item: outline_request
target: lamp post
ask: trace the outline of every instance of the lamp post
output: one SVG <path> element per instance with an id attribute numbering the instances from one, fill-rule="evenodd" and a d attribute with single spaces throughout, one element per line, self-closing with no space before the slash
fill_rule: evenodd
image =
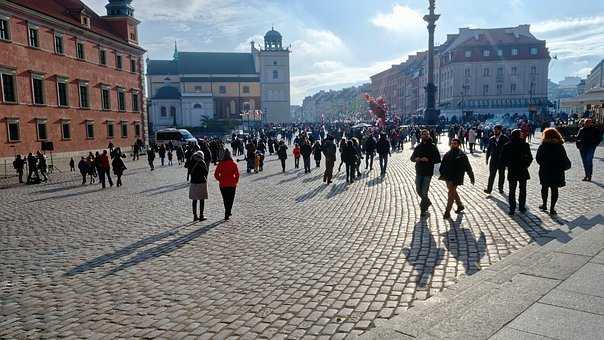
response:
<path id="1" fill-rule="evenodd" d="M 436 87 L 434 84 L 434 33 L 436 25 L 436 21 L 439 19 L 440 15 L 434 13 L 435 9 L 435 0 L 429 0 L 429 14 L 423 18 L 428 24 L 429 41 L 428 52 L 428 80 L 425 88 L 426 94 L 426 108 L 424 114 L 425 123 L 429 125 L 437 124 L 440 111 L 435 108 L 435 103 Z"/>

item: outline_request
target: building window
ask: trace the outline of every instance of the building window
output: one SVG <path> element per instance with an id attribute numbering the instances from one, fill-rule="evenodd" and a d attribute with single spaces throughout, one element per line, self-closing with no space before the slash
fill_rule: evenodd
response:
<path id="1" fill-rule="evenodd" d="M 486 57 L 490 57 L 490 53 L 491 51 L 487 49 L 483 50 L 483 56 Z"/>
<path id="2" fill-rule="evenodd" d="M 245 94 L 249 94 L 250 92 L 250 87 L 248 86 L 243 86 L 243 93 Z"/>
<path id="3" fill-rule="evenodd" d="M 131 59 L 130 62 L 130 72 L 135 73 L 137 68 L 136 67 L 136 61 L 135 59 Z"/>
<path id="4" fill-rule="evenodd" d="M 512 75 L 517 75 L 518 71 L 517 67 L 515 66 L 513 67 L 512 68 Z"/>
<path id="5" fill-rule="evenodd" d="M 497 70 L 497 77 L 503 77 L 503 67 L 499 67 Z"/>
<path id="6" fill-rule="evenodd" d="M 503 85 L 501 84 L 497 84 L 497 95 L 502 95 L 503 89 Z"/>
<path id="7" fill-rule="evenodd" d="M 120 55 L 116 55 L 116 68 L 120 70 L 123 68 L 122 60 L 122 56 Z"/>
<path id="8" fill-rule="evenodd" d="M 535 75 L 537 73 L 537 69 L 536 66 L 531 66 L 531 74 Z"/>
<path id="9" fill-rule="evenodd" d="M 126 106 L 125 91 L 122 89 L 118 89 L 117 93 L 118 99 L 118 110 L 121 111 L 126 111 Z"/>
<path id="10" fill-rule="evenodd" d="M 517 85 L 514 83 L 512 83 L 510 88 L 511 92 L 511 93 L 515 93 L 517 89 Z"/>
<path id="11" fill-rule="evenodd" d="M 106 50 L 100 50 L 99 53 L 99 63 L 106 66 L 107 64 L 106 54 Z"/>
<path id="12" fill-rule="evenodd" d="M 516 48 L 512 48 L 511 52 L 512 56 L 517 56 L 519 54 L 519 50 Z"/>
<path id="13" fill-rule="evenodd" d="M 226 93 L 226 86 L 220 86 L 219 89 L 219 93 L 224 94 Z"/>
<path id="14" fill-rule="evenodd" d="M 85 43 L 77 41 L 79 42 L 76 42 L 76 57 L 81 60 L 84 60 L 85 58 L 85 49 L 84 44 Z"/>
<path id="15" fill-rule="evenodd" d="M 114 138 L 114 122 L 110 121 L 107 121 L 107 138 L 110 139 Z"/>
<path id="16" fill-rule="evenodd" d="M 469 85 L 465 85 L 464 87 L 463 85 L 464 94 L 465 96 L 469 95 L 470 87 Z"/>
<path id="17" fill-rule="evenodd" d="M 196 109 L 201 109 L 202 108 L 201 104 L 198 103 L 194 105 L 193 108 Z"/>
<path id="18" fill-rule="evenodd" d="M 17 119 L 7 119 L 8 137 L 8 141 L 11 142 L 16 142 L 20 141 L 20 131 L 19 120 Z"/>
<path id="19" fill-rule="evenodd" d="M 135 93 L 132 93 L 132 111 L 135 112 L 139 112 L 140 108 L 139 107 L 139 95 L 136 91 Z"/>
<path id="20" fill-rule="evenodd" d="M 63 55 L 64 53 L 63 36 L 60 34 L 56 33 L 55 36 L 55 53 Z"/>
<path id="21" fill-rule="evenodd" d="M 274 70 L 273 73 L 273 79 L 279 79 L 279 75 L 277 70 Z"/>
<path id="22" fill-rule="evenodd" d="M 102 110 L 109 110 L 111 109 L 110 96 L 110 88 L 106 86 L 103 86 L 101 89 L 101 106 Z"/>
<path id="23" fill-rule="evenodd" d="M 176 115 L 176 108 L 173 106 L 171 106 L 170 109 L 170 116 L 173 117 Z"/>
<path id="24" fill-rule="evenodd" d="M 37 137 L 38 141 L 44 141 L 48 139 L 47 130 L 47 120 L 43 119 L 39 119 L 36 121 L 36 125 Z"/>
<path id="25" fill-rule="evenodd" d="M 498 49 L 497 52 L 497 56 L 499 57 L 503 57 L 504 53 L 502 49 Z"/>
<path id="26" fill-rule="evenodd" d="M 88 108 L 90 107 L 89 103 L 88 92 L 88 84 L 86 83 L 80 83 L 79 86 L 79 91 L 80 107 L 83 108 Z"/>
<path id="27" fill-rule="evenodd" d="M 166 107 L 162 106 L 160 110 L 160 113 L 161 117 L 167 117 L 167 111 Z"/>
<path id="28" fill-rule="evenodd" d="M 0 70 L 3 99 L 3 102 L 12 103 L 16 103 L 17 100 L 16 95 L 16 75 L 14 71 L 4 71 Z"/>
<path id="29" fill-rule="evenodd" d="M 9 18 L 5 17 L 0 17 L 0 40 L 10 41 L 11 37 L 10 36 L 9 22 Z"/>
<path id="30" fill-rule="evenodd" d="M 128 136 L 128 123 L 126 121 L 122 121 L 121 124 L 121 137 L 123 138 L 127 138 Z"/>
<path id="31" fill-rule="evenodd" d="M 489 77 L 490 75 L 490 69 L 488 68 L 484 68 L 483 71 L 483 76 L 485 77 Z"/>
<path id="32" fill-rule="evenodd" d="M 464 73 L 465 75 L 465 77 L 470 77 L 471 73 L 470 68 L 466 68 Z"/>
<path id="33" fill-rule="evenodd" d="M 195 86 L 194 88 L 194 92 L 202 92 L 202 86 Z"/>
<path id="34" fill-rule="evenodd" d="M 90 18 L 88 16 L 82 15 L 81 18 L 81 24 L 87 27 L 88 28 L 90 28 L 91 24 L 90 26 Z"/>
<path id="35" fill-rule="evenodd" d="M 61 135 L 63 140 L 69 140 L 71 139 L 70 126 L 70 121 L 68 120 L 63 120 L 61 123 Z"/>
<path id="36" fill-rule="evenodd" d="M 273 61 L 273 65 L 275 66 L 279 63 L 277 61 Z"/>
<path id="37" fill-rule="evenodd" d="M 141 133 L 141 125 L 138 123 L 137 122 L 134 126 L 135 131 L 135 135 L 136 137 L 140 137 Z"/>
<path id="38" fill-rule="evenodd" d="M 32 77 L 32 88 L 33 104 L 38 105 L 43 105 L 45 104 L 44 95 L 44 77 L 41 75 L 33 74 Z"/>
<path id="39" fill-rule="evenodd" d="M 489 86 L 487 85 L 483 85 L 483 96 L 489 95 L 488 94 L 489 90 Z"/>
<path id="40" fill-rule="evenodd" d="M 65 78 L 58 78 L 57 81 L 57 90 L 58 102 L 59 106 L 61 106 L 65 107 L 69 106 L 68 95 L 68 80 Z"/>
<path id="41" fill-rule="evenodd" d="M 530 55 L 534 56 L 538 55 L 539 51 L 539 49 L 537 48 L 530 48 Z"/>
<path id="42" fill-rule="evenodd" d="M 465 56 L 466 58 L 470 58 L 472 56 L 472 52 L 471 50 L 467 50 L 466 52 L 465 50 Z"/>
<path id="43" fill-rule="evenodd" d="M 92 121 L 86 121 L 85 127 L 86 131 L 86 138 L 89 139 L 94 139 L 94 122 Z"/>
<path id="44" fill-rule="evenodd" d="M 28 42 L 30 47 L 39 48 L 39 36 L 38 27 L 34 25 L 29 25 L 28 28 Z"/>

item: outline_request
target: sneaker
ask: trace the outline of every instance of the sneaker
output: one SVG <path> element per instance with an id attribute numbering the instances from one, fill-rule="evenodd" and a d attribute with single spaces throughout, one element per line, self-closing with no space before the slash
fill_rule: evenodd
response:
<path id="1" fill-rule="evenodd" d="M 485 189 L 484 192 L 485 193 L 490 195 L 491 193 L 491 191 L 487 189 Z"/>
<path id="2" fill-rule="evenodd" d="M 555 216 L 557 215 L 557 212 L 553 209 L 550 210 L 550 215 Z"/>
<path id="3" fill-rule="evenodd" d="M 547 211 L 547 206 L 545 205 L 541 205 L 540 204 L 539 209 L 543 211 Z"/>
<path id="4" fill-rule="evenodd" d="M 459 207 L 458 208 L 455 212 L 457 214 L 463 213 L 463 212 L 465 209 L 465 207 L 463 206 Z"/>
<path id="5" fill-rule="evenodd" d="M 585 177 L 581 180 L 584 181 L 588 181 L 588 177 Z"/>

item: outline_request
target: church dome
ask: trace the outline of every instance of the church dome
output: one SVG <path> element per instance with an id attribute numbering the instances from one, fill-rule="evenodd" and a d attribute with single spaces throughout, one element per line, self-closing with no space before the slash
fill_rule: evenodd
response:
<path id="1" fill-rule="evenodd" d="M 265 50 L 270 51 L 281 51 L 283 50 L 282 43 L 282 35 L 277 31 L 273 28 L 271 30 L 266 33 L 264 38 L 265 46 Z"/>
<path id="2" fill-rule="evenodd" d="M 265 34 L 265 38 L 264 36 L 265 41 L 268 40 L 280 40 L 282 39 L 282 35 L 277 31 L 273 28 Z"/>

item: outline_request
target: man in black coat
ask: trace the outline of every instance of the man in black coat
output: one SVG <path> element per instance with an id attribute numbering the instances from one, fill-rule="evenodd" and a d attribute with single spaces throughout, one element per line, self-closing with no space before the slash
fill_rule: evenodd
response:
<path id="1" fill-rule="evenodd" d="M 509 215 L 514 215 L 516 208 L 516 188 L 519 187 L 519 194 L 518 201 L 519 211 L 523 213 L 526 212 L 526 208 L 527 182 L 530 178 L 528 169 L 533 160 L 529 144 L 525 142 L 520 129 L 515 129 L 511 135 L 511 140 L 504 147 L 502 157 L 503 163 L 508 169 L 509 193 L 508 197 L 509 207 Z"/>
<path id="2" fill-rule="evenodd" d="M 309 138 L 304 138 L 301 145 L 300 150 L 303 160 L 304 167 L 305 171 L 305 173 L 310 173 L 311 171 L 311 163 L 310 158 L 312 154 L 312 147 L 308 139 Z"/>
<path id="3" fill-rule="evenodd" d="M 376 147 L 376 142 L 373 136 L 369 135 L 366 139 L 364 145 L 364 151 L 366 155 L 365 161 L 366 159 L 366 166 L 365 168 L 367 171 L 368 167 L 371 171 L 373 168 L 373 161 L 375 153 Z"/>
<path id="4" fill-rule="evenodd" d="M 426 215 L 428 209 L 432 204 L 428 196 L 429 189 L 431 180 L 434 173 L 434 165 L 441 162 L 440 154 L 437 148 L 434 144 L 429 132 L 425 129 L 421 131 L 421 142 L 416 147 L 411 156 L 411 161 L 417 163 L 415 164 L 416 174 L 416 190 L 421 199 L 420 207 L 422 216 Z"/>
<path id="5" fill-rule="evenodd" d="M 585 176 L 582 181 L 591 181 L 593 172 L 593 160 L 596 148 L 602 140 L 602 133 L 595 127 L 593 125 L 592 119 L 587 118 L 585 121 L 583 126 L 578 132 L 576 144 L 580 152 L 585 172 Z"/>
<path id="6" fill-rule="evenodd" d="M 489 140 L 486 155 L 486 162 L 489 166 L 489 175 L 487 188 L 484 192 L 488 194 L 492 193 L 495 177 L 498 173 L 498 188 L 500 193 L 503 194 L 505 179 L 505 166 L 502 157 L 504 146 L 509 142 L 509 138 L 502 134 L 502 125 L 496 125 L 493 130 L 494 134 Z"/>
<path id="7" fill-rule="evenodd" d="M 380 168 L 381 172 L 381 176 L 385 176 L 388 162 L 388 158 L 390 154 L 390 144 L 385 133 L 382 133 L 377 143 L 376 147 L 379 158 Z"/>

